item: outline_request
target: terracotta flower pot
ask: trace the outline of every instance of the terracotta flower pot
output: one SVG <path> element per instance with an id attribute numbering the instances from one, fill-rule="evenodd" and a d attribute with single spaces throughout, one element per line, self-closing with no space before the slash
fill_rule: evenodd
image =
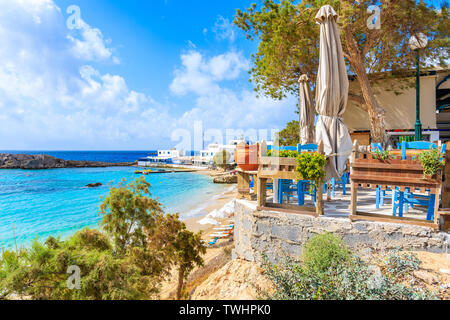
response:
<path id="1" fill-rule="evenodd" d="M 248 146 L 250 145 L 244 144 L 237 145 L 235 156 L 235 161 L 240 169 L 247 171 L 254 171 L 258 170 L 259 164 L 258 165 L 259 149 L 259 144 Z"/>

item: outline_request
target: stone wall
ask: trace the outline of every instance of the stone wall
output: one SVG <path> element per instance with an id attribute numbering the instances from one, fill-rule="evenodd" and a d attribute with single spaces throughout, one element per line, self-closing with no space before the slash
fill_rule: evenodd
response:
<path id="1" fill-rule="evenodd" d="M 286 255 L 298 258 L 301 253 L 303 243 L 315 235 L 326 232 L 331 232 L 341 237 L 349 247 L 362 251 L 367 250 L 383 250 L 396 248 L 422 250 L 438 253 L 447 252 L 450 242 L 450 235 L 445 232 L 439 232 L 427 227 L 390 223 L 366 221 L 354 221 L 344 218 L 321 217 L 317 218 L 305 215 L 268 211 L 256 211 L 256 203 L 244 200 L 237 200 L 235 206 L 235 247 L 232 257 L 252 261 L 260 262 L 262 253 L 266 253 L 269 259 L 273 262 Z"/>

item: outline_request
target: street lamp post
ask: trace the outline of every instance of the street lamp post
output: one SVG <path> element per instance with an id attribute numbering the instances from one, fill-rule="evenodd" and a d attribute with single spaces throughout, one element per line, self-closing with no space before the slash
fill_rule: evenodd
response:
<path id="1" fill-rule="evenodd" d="M 419 50 L 425 48 L 428 42 L 427 37 L 422 33 L 411 37 L 409 42 L 410 48 L 416 52 L 416 111 L 415 134 L 415 141 L 422 141 L 422 126 L 420 116 L 420 55 Z"/>

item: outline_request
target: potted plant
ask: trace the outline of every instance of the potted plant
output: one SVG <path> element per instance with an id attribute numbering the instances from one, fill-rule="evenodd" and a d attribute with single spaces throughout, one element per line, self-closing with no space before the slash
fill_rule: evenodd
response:
<path id="1" fill-rule="evenodd" d="M 442 173 L 442 168 L 444 167 L 445 163 L 439 150 L 437 148 L 422 152 L 419 156 L 419 159 L 424 169 L 424 179 L 429 180 L 436 179 L 438 174 Z"/>
<path id="2" fill-rule="evenodd" d="M 390 152 L 387 150 L 382 151 L 378 150 L 376 150 L 372 152 L 372 159 L 376 160 L 383 161 L 383 162 L 387 160 L 391 157 Z"/>
<path id="3" fill-rule="evenodd" d="M 298 174 L 298 179 L 304 180 L 308 180 L 312 181 L 312 186 L 314 187 L 318 184 L 319 180 L 325 177 L 326 173 L 324 169 L 327 161 L 325 155 L 321 154 L 317 152 L 308 152 L 298 154 L 297 159 L 297 165 L 296 170 Z"/>

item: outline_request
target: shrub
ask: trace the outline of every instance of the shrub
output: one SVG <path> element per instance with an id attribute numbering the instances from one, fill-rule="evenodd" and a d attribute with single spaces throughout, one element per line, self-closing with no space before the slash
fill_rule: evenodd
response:
<path id="1" fill-rule="evenodd" d="M 339 265 L 349 261 L 351 255 L 343 240 L 330 233 L 323 234 L 320 234 L 315 236 L 304 245 L 302 255 L 302 261 L 305 268 L 313 273 L 322 274 L 326 273 L 331 267 Z"/>
<path id="2" fill-rule="evenodd" d="M 356 256 L 352 256 L 341 240 L 329 234 L 313 237 L 305 245 L 305 250 L 302 256 L 302 262 L 287 257 L 279 264 L 273 264 L 268 261 L 267 257 L 263 255 L 263 267 L 265 274 L 274 284 L 274 293 L 266 293 L 260 298 L 280 300 L 391 300 L 436 299 L 435 295 L 427 290 L 403 284 L 401 277 L 387 267 L 380 268 L 369 264 Z M 401 266 L 400 270 L 416 268 L 416 261 L 407 255 L 397 255 L 395 259 L 387 264 Z M 381 270 L 387 270 L 384 274 Z"/>
<path id="3" fill-rule="evenodd" d="M 313 181 L 315 185 L 319 180 L 325 177 L 326 173 L 324 169 L 326 162 L 326 157 L 318 152 L 313 152 L 309 153 L 303 152 L 305 153 L 300 153 L 297 157 L 297 165 L 296 170 L 299 176 L 299 179 Z"/>
<path id="4" fill-rule="evenodd" d="M 214 155 L 213 159 L 213 163 L 218 167 L 226 170 L 232 167 L 230 163 L 229 162 L 231 158 L 231 156 L 229 152 L 225 150 L 221 150 Z"/>
<path id="5" fill-rule="evenodd" d="M 179 297 L 183 286 L 183 282 L 195 266 L 204 264 L 201 256 L 206 250 L 201 241 L 201 234 L 188 231 L 177 215 L 164 215 L 158 201 L 150 198 L 149 185 L 142 179 L 129 184 L 122 183 L 120 187 L 111 189 L 101 206 L 103 230 L 83 229 L 62 242 L 59 238 L 50 237 L 42 244 L 36 240 L 30 247 L 16 252 L 4 251 L 0 257 L 0 300 L 9 298 L 12 294 L 25 295 L 34 299 L 101 300 L 99 299 L 129 300 L 157 298 L 162 281 L 169 275 L 172 266 L 177 266 L 179 271 Z M 73 290 L 67 287 L 68 269 L 72 266 L 79 266 L 81 279 L 80 288 Z"/>
<path id="6" fill-rule="evenodd" d="M 421 263 L 416 254 L 412 252 L 406 252 L 402 253 L 398 250 L 394 250 L 389 252 L 385 258 L 385 265 L 388 272 L 397 275 L 410 274 L 415 271 L 418 270 Z"/>
<path id="7" fill-rule="evenodd" d="M 439 150 L 435 148 L 433 150 L 433 148 L 428 151 L 424 151 L 419 155 L 419 159 L 422 164 L 424 168 L 424 178 L 426 178 L 426 176 L 432 176 L 441 172 L 442 168 L 445 164 L 445 163 L 442 159 L 441 161 L 442 156 Z"/>
<path id="8" fill-rule="evenodd" d="M 298 151 L 284 150 L 276 152 L 272 152 L 272 150 L 269 150 L 267 153 L 267 154 L 269 157 L 273 155 L 274 156 L 276 156 L 277 153 L 279 157 L 296 158 L 298 155 L 299 154 Z"/>

